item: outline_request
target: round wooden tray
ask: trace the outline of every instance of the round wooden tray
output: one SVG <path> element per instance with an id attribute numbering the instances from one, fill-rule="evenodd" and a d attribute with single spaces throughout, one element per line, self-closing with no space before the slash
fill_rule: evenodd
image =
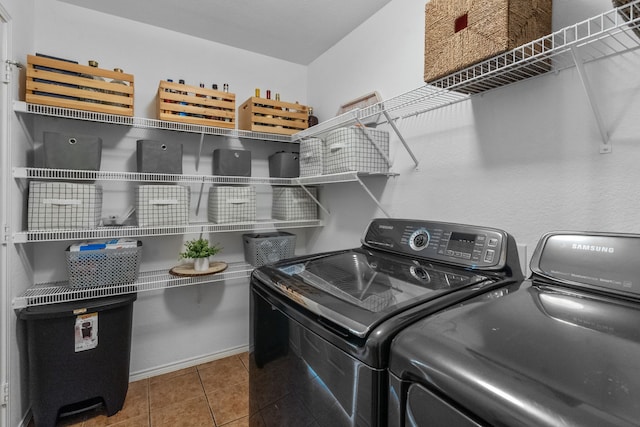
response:
<path id="1" fill-rule="evenodd" d="M 218 261 L 210 263 L 209 269 L 205 271 L 195 271 L 193 263 L 176 266 L 170 269 L 169 272 L 171 275 L 183 277 L 190 277 L 208 275 L 218 273 L 224 271 L 228 267 L 228 263 Z"/>

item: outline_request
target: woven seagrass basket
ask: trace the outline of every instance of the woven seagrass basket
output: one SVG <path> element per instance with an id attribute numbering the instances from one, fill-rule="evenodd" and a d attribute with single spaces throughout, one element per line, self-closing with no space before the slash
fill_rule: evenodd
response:
<path id="1" fill-rule="evenodd" d="M 622 10 L 618 11 L 625 21 L 629 21 L 633 16 L 633 19 L 637 19 L 640 15 L 640 5 L 637 4 L 632 7 L 620 9 Z M 634 0 L 612 0 L 613 6 L 617 8 L 629 4 Z M 640 26 L 637 24 L 632 24 L 631 27 L 636 36 L 640 37 Z"/>
<path id="2" fill-rule="evenodd" d="M 430 0 L 425 6 L 425 57 L 424 82 L 430 82 L 494 56 L 522 45 L 551 33 L 552 0 Z"/>

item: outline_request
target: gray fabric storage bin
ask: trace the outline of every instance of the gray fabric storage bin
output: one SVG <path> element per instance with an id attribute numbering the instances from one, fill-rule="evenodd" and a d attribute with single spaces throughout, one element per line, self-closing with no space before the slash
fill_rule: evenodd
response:
<path id="1" fill-rule="evenodd" d="M 221 149 L 215 149 L 213 152 L 213 175 L 226 176 L 251 176 L 251 151 L 247 150 Z"/>
<path id="2" fill-rule="evenodd" d="M 152 140 L 138 140 L 136 150 L 137 170 L 141 173 L 182 174 L 182 169 L 183 147 L 181 143 L 169 142 L 164 142 Z"/>
<path id="3" fill-rule="evenodd" d="M 189 222 L 190 188 L 179 185 L 139 185 L 136 190 L 136 211 L 138 226 L 142 227 L 153 226 L 178 225 L 187 225 Z"/>
<path id="4" fill-rule="evenodd" d="M 270 177 L 285 178 L 290 178 L 299 177 L 299 153 L 278 152 L 268 157 L 269 163 L 269 173 Z"/>
<path id="5" fill-rule="evenodd" d="M 365 129 L 376 144 L 375 146 L 367 137 L 364 128 L 354 126 L 346 128 L 339 128 L 328 133 L 325 142 L 324 150 L 325 174 L 353 171 L 375 173 L 385 173 L 389 172 L 389 166 L 384 156 L 389 157 L 389 132 L 370 128 Z"/>
<path id="6" fill-rule="evenodd" d="M 99 185 L 91 184 L 80 184 L 64 182 L 49 182 L 31 181 L 29 185 L 28 208 L 28 230 L 63 229 L 85 229 L 97 227 L 100 223 L 102 207 L 102 189 Z"/>
<path id="7" fill-rule="evenodd" d="M 324 172 L 324 154 L 323 141 L 319 138 L 309 138 L 300 141 L 299 168 L 299 173 L 300 177 L 322 175 Z"/>
<path id="8" fill-rule="evenodd" d="M 100 170 L 102 149 L 102 139 L 94 136 L 44 131 L 43 136 L 44 168 L 81 170 Z"/>
<path id="9" fill-rule="evenodd" d="M 318 207 L 315 202 L 304 189 L 297 187 L 273 186 L 272 215 L 273 219 L 286 220 L 313 220 L 318 218 Z M 306 187 L 313 196 L 317 201 L 317 188 L 313 187 Z"/>
<path id="10" fill-rule="evenodd" d="M 256 222 L 256 194 L 255 187 L 251 186 L 212 186 L 209 191 L 208 198 L 208 207 L 207 214 L 209 222 L 220 223 L 247 222 Z"/>

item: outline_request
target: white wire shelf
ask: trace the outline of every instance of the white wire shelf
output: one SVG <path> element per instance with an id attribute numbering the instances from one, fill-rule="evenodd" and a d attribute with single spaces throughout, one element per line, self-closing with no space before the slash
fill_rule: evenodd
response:
<path id="1" fill-rule="evenodd" d="M 138 117 L 132 117 L 79 110 L 28 103 L 21 101 L 14 101 L 13 107 L 15 112 L 54 117 L 87 121 L 128 126 L 145 129 L 156 129 L 210 135 L 231 137 L 289 143 L 294 142 L 290 135 L 284 135 L 262 132 L 257 132 L 190 124 Z"/>
<path id="2" fill-rule="evenodd" d="M 15 179 L 62 180 L 89 181 L 151 182 L 195 184 L 201 183 L 208 184 L 243 185 L 285 185 L 289 186 L 330 184 L 356 181 L 358 176 L 398 176 L 394 173 L 383 173 L 377 174 L 353 171 L 332 174 L 295 178 L 246 177 L 232 176 L 198 175 L 147 173 L 121 172 L 115 171 L 98 171 L 40 168 L 16 167 L 12 171 Z"/>
<path id="3" fill-rule="evenodd" d="M 353 110 L 292 135 L 294 140 L 321 136 L 330 130 L 354 124 L 382 114 L 386 116 L 388 121 L 414 116 L 468 99 L 472 95 L 551 72 L 557 72 L 576 66 L 575 52 L 583 64 L 636 49 L 640 46 L 640 1 L 636 0 L 630 3 L 557 31 L 549 35 L 464 69 L 408 92 L 365 108 Z"/>
<path id="4" fill-rule="evenodd" d="M 134 283 L 90 287 L 84 288 L 71 288 L 66 281 L 37 284 L 28 289 L 21 295 L 13 300 L 12 304 L 14 309 L 50 304 L 76 301 L 94 298 L 132 293 L 158 290 L 205 284 L 236 279 L 247 279 L 254 267 L 245 263 L 239 262 L 229 264 L 228 268 L 222 272 L 210 275 L 193 277 L 177 277 L 169 274 L 167 270 L 161 270 L 142 272 Z"/>
<path id="5" fill-rule="evenodd" d="M 94 229 L 66 230 L 62 229 L 50 230 L 22 231 L 13 234 L 13 243 L 22 243 L 79 240 L 144 237 L 191 234 L 208 233 L 217 233 L 270 230 L 278 229 L 320 227 L 324 223 L 320 220 L 304 220 L 286 221 L 271 219 L 266 219 L 253 222 L 227 223 L 222 224 L 210 223 L 193 223 L 186 225 L 182 225 L 151 227 L 119 226 L 112 226 L 98 227 Z"/>

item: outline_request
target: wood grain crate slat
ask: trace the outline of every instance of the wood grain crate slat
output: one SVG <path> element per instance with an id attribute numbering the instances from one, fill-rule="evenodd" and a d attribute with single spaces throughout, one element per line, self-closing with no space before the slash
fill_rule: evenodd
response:
<path id="1" fill-rule="evenodd" d="M 160 120 L 226 128 L 235 128 L 236 119 L 235 114 L 235 94 L 221 91 L 165 81 L 160 81 L 157 99 L 157 113 Z"/>
<path id="2" fill-rule="evenodd" d="M 130 116 L 134 116 L 134 76 L 130 74 L 107 70 L 40 56 L 27 55 L 27 63 L 25 93 L 25 101 L 29 103 L 103 113 Z M 102 77 L 104 81 L 91 78 L 83 76 L 93 76 Z M 120 80 L 127 84 L 112 83 L 112 80 Z"/>
<path id="3" fill-rule="evenodd" d="M 294 134 L 302 130 L 307 129 L 308 125 L 309 107 L 296 103 L 292 103 L 256 97 L 251 97 L 244 102 L 238 109 L 238 128 L 242 130 L 289 135 Z"/>

